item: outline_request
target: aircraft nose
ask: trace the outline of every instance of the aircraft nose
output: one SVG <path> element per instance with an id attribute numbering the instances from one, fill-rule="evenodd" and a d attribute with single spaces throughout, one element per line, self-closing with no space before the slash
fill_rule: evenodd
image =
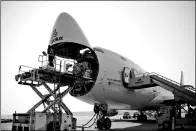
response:
<path id="1" fill-rule="evenodd" d="M 55 24 L 54 24 L 49 45 L 52 45 L 57 44 L 63 42 L 71 42 L 78 43 L 84 45 L 88 47 L 90 47 L 90 45 L 83 32 L 78 24 L 72 16 L 67 13 L 63 12 L 57 17 Z"/>

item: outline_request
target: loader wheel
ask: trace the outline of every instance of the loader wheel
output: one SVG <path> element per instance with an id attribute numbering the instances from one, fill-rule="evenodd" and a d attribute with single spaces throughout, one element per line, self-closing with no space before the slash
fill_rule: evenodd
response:
<path id="1" fill-rule="evenodd" d="M 111 120 L 109 118 L 105 118 L 104 121 L 103 125 L 105 129 L 110 129 L 111 127 Z"/>

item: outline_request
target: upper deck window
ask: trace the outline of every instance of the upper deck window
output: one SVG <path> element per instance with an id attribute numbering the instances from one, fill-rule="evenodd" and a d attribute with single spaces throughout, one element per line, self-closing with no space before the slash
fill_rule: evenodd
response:
<path id="1" fill-rule="evenodd" d="M 103 53 L 105 52 L 101 49 L 99 48 L 93 48 L 94 51 L 97 51 Z"/>

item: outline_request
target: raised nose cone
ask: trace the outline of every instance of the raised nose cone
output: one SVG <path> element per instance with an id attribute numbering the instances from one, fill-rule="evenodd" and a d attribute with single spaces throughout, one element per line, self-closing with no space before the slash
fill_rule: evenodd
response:
<path id="1" fill-rule="evenodd" d="M 83 32 L 73 17 L 67 13 L 63 12 L 58 17 L 54 25 L 49 45 L 53 45 L 64 42 L 71 42 L 76 43 L 90 47 L 90 45 Z"/>

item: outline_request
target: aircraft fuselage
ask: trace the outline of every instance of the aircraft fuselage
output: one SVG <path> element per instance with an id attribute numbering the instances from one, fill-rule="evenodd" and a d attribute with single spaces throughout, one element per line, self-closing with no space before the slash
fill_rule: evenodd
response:
<path id="1" fill-rule="evenodd" d="M 78 97 L 78 100 L 79 99 L 90 104 L 93 104 L 97 102 L 106 102 L 111 109 L 157 109 L 164 100 L 168 100 L 174 98 L 172 93 L 164 89 L 159 86 L 141 89 L 137 89 L 129 90 L 123 86 L 122 77 L 122 72 L 124 67 L 134 68 L 137 73 L 143 73 L 147 72 L 145 71 L 140 67 L 130 60 L 118 54 L 108 50 L 101 48 L 95 47 L 97 48 L 93 48 L 97 56 L 99 63 L 99 73 L 96 81 L 94 86 L 90 92 L 83 96 Z"/>
<path id="2" fill-rule="evenodd" d="M 74 86 L 73 90 L 70 91 L 70 94 L 78 99 L 79 99 L 90 104 L 106 102 L 110 109 L 140 109 L 138 110 L 147 109 L 157 109 L 164 100 L 174 99 L 173 94 L 166 90 L 158 86 L 149 88 L 132 90 L 124 87 L 123 82 L 122 76 L 123 68 L 127 67 L 136 71 L 133 73 L 145 73 L 146 71 L 141 68 L 141 67 L 130 60 L 120 55 L 109 50 L 97 47 L 93 48 L 91 47 L 82 30 L 72 16 L 66 13 L 61 13 L 58 17 L 54 25 L 48 49 L 48 53 L 52 51 L 54 55 L 67 59 L 71 59 L 77 63 L 72 63 L 73 67 L 73 75 L 78 76 L 82 79 L 77 80 L 70 86 Z M 88 76 L 89 72 L 91 75 L 91 80 L 86 80 L 82 78 L 86 73 Z"/>

